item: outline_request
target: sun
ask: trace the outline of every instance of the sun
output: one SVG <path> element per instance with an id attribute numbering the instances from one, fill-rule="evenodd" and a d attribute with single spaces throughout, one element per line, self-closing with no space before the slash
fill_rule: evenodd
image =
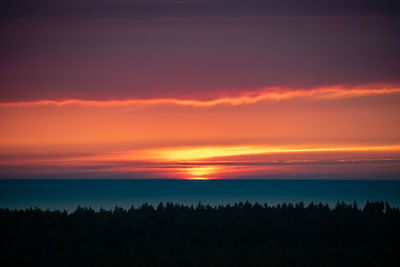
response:
<path id="1" fill-rule="evenodd" d="M 204 177 L 190 177 L 192 178 L 188 178 L 188 180 L 209 180 L 212 178 Z"/>

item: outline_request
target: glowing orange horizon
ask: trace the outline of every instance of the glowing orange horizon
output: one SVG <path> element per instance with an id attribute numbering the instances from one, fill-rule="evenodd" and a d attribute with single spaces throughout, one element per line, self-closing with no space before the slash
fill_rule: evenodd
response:
<path id="1" fill-rule="evenodd" d="M 324 165 L 326 157 L 331 164 L 364 164 L 374 163 L 396 165 L 400 159 L 400 145 L 382 146 L 321 147 L 282 147 L 256 146 L 228 146 L 210 147 L 206 146 L 189 148 L 185 147 L 150 149 L 144 150 L 139 153 L 134 151 L 123 151 L 85 157 L 70 157 L 55 159 L 47 158 L 40 160 L 36 159 L 28 160 L 0 160 L 0 165 L 17 166 L 41 166 L 45 168 L 58 166 L 64 168 L 75 167 L 79 168 L 84 167 L 92 172 L 99 173 L 106 171 L 111 171 L 115 173 L 121 173 L 143 171 L 169 172 L 169 177 L 193 180 L 202 180 L 219 179 L 229 173 L 233 175 L 240 173 L 256 172 L 267 173 L 271 171 L 284 171 L 290 166 Z M 267 158 L 267 164 L 253 165 L 247 160 L 234 159 L 239 155 L 245 159 L 255 155 L 264 156 L 260 159 L 265 161 L 265 156 L 271 156 Z M 378 158 L 359 158 L 366 152 L 377 152 Z M 299 154 L 299 153 L 303 155 L 300 160 L 290 155 Z M 352 153 L 349 158 L 343 157 L 343 153 Z M 256 163 L 260 161 L 250 158 L 250 162 Z M 393 156 L 388 159 L 387 154 L 388 153 Z M 129 162 L 136 163 L 130 166 Z M 316 160 L 315 158 L 314 154 L 318 154 Z M 98 169 L 98 165 L 103 167 Z"/>
<path id="2" fill-rule="evenodd" d="M 350 173 L 357 171 L 363 174 L 387 171 L 400 173 L 400 132 L 399 115 L 400 87 L 383 86 L 377 87 L 335 87 L 306 90 L 277 90 L 255 94 L 210 100 L 162 99 L 115 100 L 105 101 L 78 100 L 1 103 L 0 123 L 4 126 L 0 132 L 0 174 L 6 176 L 18 172 L 21 177 L 43 173 L 78 173 L 92 177 L 105 173 L 143 176 L 182 179 L 213 179 L 284 174 L 337 172 L 344 170 Z"/>

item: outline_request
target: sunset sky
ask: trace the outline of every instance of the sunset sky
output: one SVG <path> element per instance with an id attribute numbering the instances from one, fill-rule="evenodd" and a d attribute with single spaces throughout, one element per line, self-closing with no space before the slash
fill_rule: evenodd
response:
<path id="1" fill-rule="evenodd" d="M 50 178 L 217 179 L 400 179 L 400 3 L 388 0 L 319 0 L 266 0 L 221 0 L 217 1 L 173 0 L 104 1 L 100 0 L 37 0 L 2 0 L 0 6 L 0 178 Z"/>

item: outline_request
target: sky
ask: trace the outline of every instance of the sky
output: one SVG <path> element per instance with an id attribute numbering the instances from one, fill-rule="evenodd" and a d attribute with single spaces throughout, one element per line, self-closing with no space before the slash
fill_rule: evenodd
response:
<path id="1" fill-rule="evenodd" d="M 47 178 L 206 179 L 400 179 L 400 24 L 400 5 L 398 1 L 380 0 L 303 0 L 221 0 L 217 1 L 179 0 L 113 0 L 51 0 L 1 0 L 0 9 L 0 178 Z"/>

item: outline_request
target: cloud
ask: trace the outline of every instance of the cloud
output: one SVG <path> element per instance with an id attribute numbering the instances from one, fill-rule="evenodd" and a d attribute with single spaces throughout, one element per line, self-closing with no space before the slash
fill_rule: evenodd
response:
<path id="1" fill-rule="evenodd" d="M 0 107 L 6 108 L 11 107 L 55 106 L 66 106 L 73 105 L 103 107 L 130 106 L 145 105 L 167 105 L 169 104 L 182 106 L 205 107 L 220 105 L 242 105 L 251 104 L 263 101 L 272 100 L 276 101 L 294 98 L 324 99 L 347 98 L 400 93 L 400 88 L 386 88 L 370 89 L 371 85 L 367 85 L 366 88 L 362 86 L 350 88 L 339 87 L 323 88 L 319 88 L 307 90 L 286 90 L 271 88 L 273 89 L 266 89 L 247 95 L 240 95 L 233 97 L 225 97 L 208 100 L 169 98 L 137 99 L 115 100 L 87 100 L 79 99 L 57 100 L 46 100 L 11 102 L 0 102 Z"/>
<path id="2" fill-rule="evenodd" d="M 108 1 L 100 0 L 95 1 L 89 0 L 74 0 L 70 1 L 56 0 L 39 0 L 35 1 L 23 0 L 6 0 L 1 2 L 0 8 L 2 17 L 71 17 L 98 18 L 117 17 L 122 18 L 126 17 L 130 18 L 135 17 L 169 17 L 212 16 L 269 16 L 273 15 L 278 16 L 314 16 L 347 15 L 400 14 L 398 1 L 386 0 L 377 1 L 371 0 L 339 0 L 335 1 L 325 0 L 307 0 L 303 1 L 291 0 L 283 0 L 279 1 L 269 0 L 229 0 L 209 1 L 187 0 L 180 1 L 162 0 L 136 0 L 131 1 L 123 0 Z"/>

